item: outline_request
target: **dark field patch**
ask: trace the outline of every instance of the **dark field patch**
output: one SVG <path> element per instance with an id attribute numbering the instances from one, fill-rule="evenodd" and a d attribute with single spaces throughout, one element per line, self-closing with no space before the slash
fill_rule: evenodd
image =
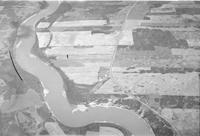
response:
<path id="1" fill-rule="evenodd" d="M 176 8 L 176 14 L 179 15 L 183 14 L 187 14 L 191 15 L 200 14 L 200 7 L 198 8 Z"/>
<path id="2" fill-rule="evenodd" d="M 178 40 L 174 37 L 170 31 L 163 31 L 159 29 L 137 29 L 131 34 L 133 34 L 134 46 L 132 47 L 138 50 L 155 50 L 155 46 L 165 47 L 172 48 L 188 48 L 188 44 L 187 41 L 182 39 Z"/>
<path id="3" fill-rule="evenodd" d="M 151 70 L 139 70 L 139 72 L 127 72 L 129 71 L 123 72 L 124 74 L 135 73 L 160 73 L 164 74 L 169 73 L 181 73 L 196 72 L 200 72 L 200 68 L 197 69 L 193 68 L 178 68 L 164 67 L 151 67 Z M 132 68 L 127 68 L 127 70 L 129 70 Z"/>

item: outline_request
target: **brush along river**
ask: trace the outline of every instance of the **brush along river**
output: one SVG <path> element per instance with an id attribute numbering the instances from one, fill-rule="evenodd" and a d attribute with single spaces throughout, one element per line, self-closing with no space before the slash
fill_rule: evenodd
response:
<path id="1" fill-rule="evenodd" d="M 35 31 L 37 23 L 43 18 L 51 14 L 56 11 L 59 6 L 60 2 L 54 3 L 49 2 L 49 6 L 45 9 L 40 11 L 41 12 L 36 13 L 25 20 L 20 26 L 21 28 L 25 26 L 31 29 L 30 35 L 23 37 L 19 37 L 14 47 L 15 60 L 22 69 L 38 78 L 42 84 L 44 88 L 48 93 L 44 97 L 45 100 L 52 112 L 56 117 L 59 121 L 68 126 L 73 127 L 78 127 L 87 125 L 92 123 L 105 122 L 113 123 L 127 129 L 136 136 L 155 136 L 150 126 L 146 123 L 144 119 L 140 118 L 134 111 L 115 107 L 104 107 L 100 106 L 92 107 L 88 107 L 87 111 L 83 111 L 77 110 L 73 112 L 73 108 L 68 101 L 68 98 L 63 95 L 65 91 L 64 87 L 64 83 L 61 76 L 58 71 L 48 64 L 44 62 L 38 57 L 31 53 L 31 50 L 35 44 L 37 40 L 36 32 Z"/>

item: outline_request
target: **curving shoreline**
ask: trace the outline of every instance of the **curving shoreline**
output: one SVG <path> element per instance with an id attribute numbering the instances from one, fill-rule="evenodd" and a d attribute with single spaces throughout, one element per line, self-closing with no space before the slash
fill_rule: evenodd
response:
<path id="1" fill-rule="evenodd" d="M 65 92 L 64 83 L 62 78 L 58 72 L 51 66 L 47 63 L 45 63 L 38 57 L 34 55 L 31 51 L 37 39 L 35 32 L 35 26 L 39 20 L 43 18 L 48 15 L 52 14 L 59 6 L 59 2 L 55 4 L 50 3 L 48 8 L 43 10 L 40 12 L 33 15 L 23 22 L 20 26 L 21 27 L 24 25 L 30 27 L 32 31 L 29 37 L 24 38 L 20 38 L 16 43 L 14 48 L 15 56 L 16 61 L 21 68 L 31 74 L 35 76 L 40 80 L 42 84 L 44 89 L 48 92 L 44 98 L 53 113 L 59 121 L 68 126 L 73 127 L 78 127 L 97 122 L 107 122 L 116 124 L 125 128 L 135 135 L 154 136 L 154 134 L 150 126 L 146 123 L 144 119 L 140 118 L 134 111 L 113 107 L 103 107 L 99 106 L 95 107 L 89 107 L 86 112 L 78 111 L 72 113 L 73 109 L 69 103 L 67 99 L 62 93 Z"/>

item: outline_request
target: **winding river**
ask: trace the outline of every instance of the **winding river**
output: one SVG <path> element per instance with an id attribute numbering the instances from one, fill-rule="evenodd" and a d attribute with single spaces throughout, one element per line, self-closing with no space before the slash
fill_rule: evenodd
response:
<path id="1" fill-rule="evenodd" d="M 138 136 L 155 136 L 150 126 L 146 123 L 144 119 L 140 118 L 135 112 L 130 110 L 113 107 L 104 107 L 98 106 L 94 107 L 90 107 L 85 111 L 78 111 L 72 112 L 73 108 L 68 101 L 68 100 L 63 94 L 65 91 L 64 86 L 63 88 L 64 83 L 61 77 L 57 71 L 52 67 L 48 64 L 44 62 L 38 57 L 31 53 L 31 49 L 32 49 L 37 39 L 35 29 L 38 22 L 43 18 L 55 12 L 61 2 L 53 3 L 50 2 L 48 8 L 45 9 L 31 16 L 22 23 L 20 27 L 25 26 L 29 27 L 32 31 L 30 35 L 26 37 L 20 37 L 17 41 L 14 47 L 15 60 L 22 69 L 33 75 L 39 79 L 43 86 L 44 90 L 48 91 L 44 98 L 49 107 L 58 120 L 64 124 L 71 127 L 78 127 L 87 125 L 92 123 L 99 122 L 107 122 L 116 124 L 129 130 L 133 135 Z"/>

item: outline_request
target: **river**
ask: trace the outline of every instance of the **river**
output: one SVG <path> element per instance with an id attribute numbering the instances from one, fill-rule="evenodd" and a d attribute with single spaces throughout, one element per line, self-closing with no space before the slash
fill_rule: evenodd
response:
<path id="1" fill-rule="evenodd" d="M 134 111 L 115 107 L 101 107 L 103 106 L 90 107 L 85 111 L 78 110 L 72 113 L 73 108 L 68 101 L 66 95 L 63 95 L 65 92 L 64 86 L 63 88 L 64 83 L 61 77 L 57 71 L 52 67 L 48 64 L 44 62 L 38 57 L 31 53 L 31 49 L 32 49 L 37 39 L 36 33 L 35 31 L 37 23 L 43 18 L 51 14 L 56 11 L 59 6 L 60 2 L 54 3 L 49 2 L 49 6 L 45 9 L 40 11 L 41 12 L 36 13 L 25 20 L 19 27 L 28 26 L 31 30 L 31 34 L 26 37 L 20 37 L 15 44 L 14 49 L 15 59 L 18 64 L 22 69 L 38 78 L 43 86 L 44 90 L 49 93 L 47 93 L 44 98 L 50 109 L 59 121 L 68 126 L 73 127 L 78 127 L 87 125 L 92 123 L 103 122 L 107 122 L 116 124 L 127 129 L 136 136 L 155 136 L 151 128 L 144 119 L 140 118 Z"/>

